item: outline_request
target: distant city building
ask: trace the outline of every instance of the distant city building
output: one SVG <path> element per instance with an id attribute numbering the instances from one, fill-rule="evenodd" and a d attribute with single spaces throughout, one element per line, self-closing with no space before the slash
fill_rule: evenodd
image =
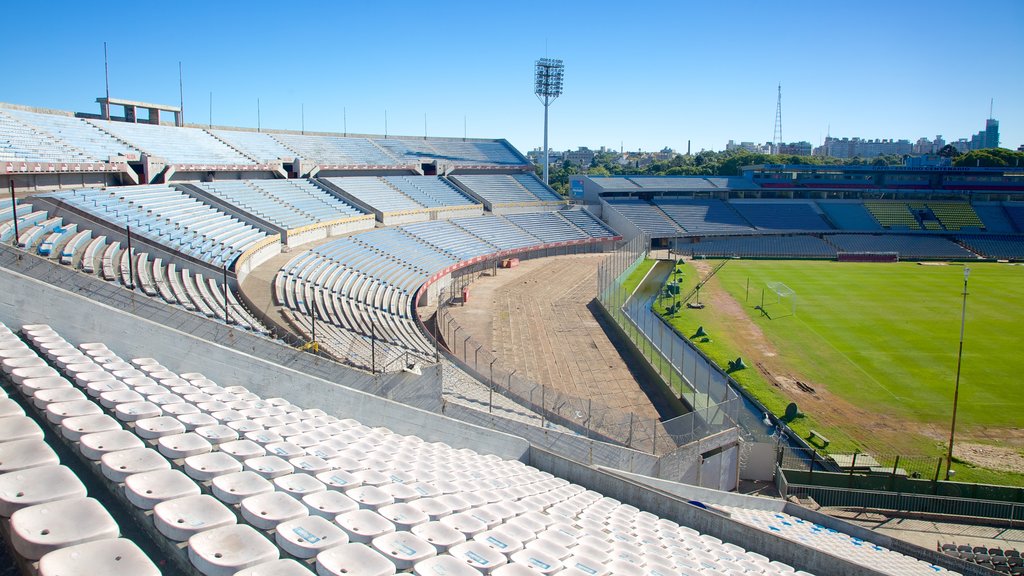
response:
<path id="1" fill-rule="evenodd" d="M 535 164 L 543 164 L 544 152 L 542 148 L 536 148 L 527 152 L 527 157 Z M 549 161 L 553 164 L 559 164 L 562 160 L 562 152 L 553 150 L 549 150 Z"/>
<path id="2" fill-rule="evenodd" d="M 589 167 L 592 163 L 596 155 L 595 151 L 591 150 L 586 147 L 580 147 L 574 151 L 566 151 L 562 153 L 562 158 L 564 162 L 583 167 Z"/>
<path id="3" fill-rule="evenodd" d="M 941 135 L 937 135 L 933 141 L 923 137 L 917 140 L 913 147 L 912 155 L 925 155 L 937 153 L 945 146 L 946 142 Z"/>
<path id="4" fill-rule="evenodd" d="M 801 142 L 784 143 L 780 143 L 777 150 L 774 151 L 774 154 L 804 156 L 811 156 L 813 148 L 811 143 L 806 141 L 799 141 Z"/>
<path id="5" fill-rule="evenodd" d="M 875 139 L 862 139 L 858 137 L 850 138 L 836 138 L 828 136 L 823 145 L 815 150 L 815 155 L 846 159 L 858 157 L 863 158 L 872 158 L 882 155 L 910 155 L 913 151 L 913 146 L 909 140 Z"/>
<path id="6" fill-rule="evenodd" d="M 726 146 L 726 151 L 741 150 L 752 153 L 768 153 L 770 145 L 765 146 L 751 142 L 741 142 L 737 144 L 734 140 L 729 140 Z"/>

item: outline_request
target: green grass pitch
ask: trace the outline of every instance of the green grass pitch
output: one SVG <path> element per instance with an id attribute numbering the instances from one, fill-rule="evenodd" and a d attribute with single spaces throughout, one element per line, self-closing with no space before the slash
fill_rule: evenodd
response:
<path id="1" fill-rule="evenodd" d="M 905 421 L 948 425 L 951 413 L 961 317 L 963 265 L 924 266 L 911 263 L 869 264 L 810 261 L 775 261 L 735 260 L 719 271 L 717 282 L 745 308 L 790 368 L 812 381 L 825 383 L 829 390 L 858 405 Z M 974 427 L 1024 427 L 1024 267 L 982 262 L 970 265 L 965 337 L 957 429 L 967 433 Z M 771 282 L 782 282 L 797 293 L 796 315 L 789 316 L 789 302 L 775 303 L 775 295 L 765 290 L 765 302 L 773 320 L 762 319 L 753 306 L 760 303 L 762 287 Z"/>

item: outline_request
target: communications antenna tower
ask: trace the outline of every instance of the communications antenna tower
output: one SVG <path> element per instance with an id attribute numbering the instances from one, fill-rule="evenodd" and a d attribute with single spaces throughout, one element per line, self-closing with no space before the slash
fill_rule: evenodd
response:
<path id="1" fill-rule="evenodd" d="M 782 142 L 782 125 L 781 82 L 778 86 L 777 109 L 776 108 L 775 122 L 772 142 L 773 148 L 772 152 L 778 155 Z"/>

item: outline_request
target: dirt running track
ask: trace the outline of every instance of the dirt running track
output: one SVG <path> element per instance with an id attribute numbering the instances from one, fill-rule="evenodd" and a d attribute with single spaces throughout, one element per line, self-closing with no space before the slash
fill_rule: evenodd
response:
<path id="1" fill-rule="evenodd" d="M 591 308 L 597 289 L 597 266 L 605 255 L 575 255 L 524 261 L 514 269 L 500 269 L 496 277 L 482 275 L 470 287 L 470 297 L 467 305 L 450 308 L 460 324 L 479 343 L 491 350 L 505 367 L 558 391 L 652 419 L 659 418 L 658 410 L 644 391 L 641 376 L 631 370 L 603 329 Z"/>

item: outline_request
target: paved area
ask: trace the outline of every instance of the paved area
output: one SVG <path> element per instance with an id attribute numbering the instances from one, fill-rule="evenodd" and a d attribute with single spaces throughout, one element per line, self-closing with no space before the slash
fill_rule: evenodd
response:
<path id="1" fill-rule="evenodd" d="M 499 358 L 504 367 L 561 393 L 593 401 L 622 412 L 632 412 L 643 418 L 659 419 L 658 411 L 643 389 L 640 375 L 622 357 L 619 350 L 601 325 L 592 302 L 597 291 L 597 265 L 606 256 L 598 254 L 565 256 L 524 261 L 516 268 L 499 270 L 497 276 L 483 275 L 470 285 L 470 297 L 465 306 L 454 306 L 450 310 L 464 329 Z"/>

